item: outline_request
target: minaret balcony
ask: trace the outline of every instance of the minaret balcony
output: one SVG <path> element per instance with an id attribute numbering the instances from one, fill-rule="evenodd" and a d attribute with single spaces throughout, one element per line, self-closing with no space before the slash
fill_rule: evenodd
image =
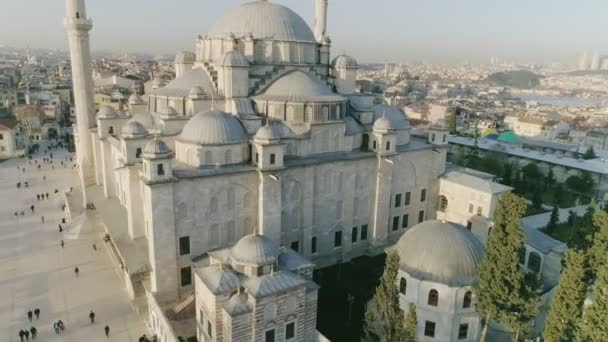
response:
<path id="1" fill-rule="evenodd" d="M 81 19 L 73 18 L 65 18 L 64 21 L 64 25 L 66 29 L 72 29 L 80 31 L 89 31 L 92 29 L 93 25 L 93 21 L 90 19 L 85 19 L 79 18 Z"/>

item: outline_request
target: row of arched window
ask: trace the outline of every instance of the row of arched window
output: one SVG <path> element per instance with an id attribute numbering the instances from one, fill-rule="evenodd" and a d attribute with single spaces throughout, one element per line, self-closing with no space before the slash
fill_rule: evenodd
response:
<path id="1" fill-rule="evenodd" d="M 436 289 L 432 289 L 429 291 L 427 303 L 430 306 L 438 306 L 439 297 L 439 293 Z M 462 308 L 470 308 L 472 303 L 472 292 L 468 290 L 465 294 L 463 299 Z M 400 280 L 399 288 L 399 292 L 403 295 L 405 295 L 407 291 L 407 280 L 403 276 Z"/>

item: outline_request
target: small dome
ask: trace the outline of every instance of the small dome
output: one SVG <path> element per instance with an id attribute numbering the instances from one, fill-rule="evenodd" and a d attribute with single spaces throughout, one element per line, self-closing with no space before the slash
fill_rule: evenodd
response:
<path id="1" fill-rule="evenodd" d="M 179 53 L 178 53 L 175 58 L 175 63 L 178 64 L 192 64 L 196 61 L 196 56 L 193 52 L 189 51 L 183 51 Z"/>
<path id="2" fill-rule="evenodd" d="M 189 97 L 193 99 L 196 99 L 204 95 L 205 95 L 205 93 L 203 89 L 199 86 L 194 86 L 196 87 L 191 88 L 189 92 Z"/>
<path id="3" fill-rule="evenodd" d="M 175 117 L 179 115 L 175 108 L 171 106 L 166 106 L 168 107 L 163 108 L 160 113 L 162 117 Z"/>
<path id="4" fill-rule="evenodd" d="M 135 92 L 130 96 L 128 101 L 130 105 L 131 104 L 139 104 L 143 103 L 143 101 L 141 97 L 138 93 Z"/>
<path id="5" fill-rule="evenodd" d="M 343 54 L 342 54 L 333 59 L 332 63 L 331 64 L 333 69 L 358 69 L 359 67 L 357 62 L 353 57 Z"/>
<path id="6" fill-rule="evenodd" d="M 151 159 L 170 156 L 172 152 L 165 142 L 157 138 L 156 138 L 146 144 L 143 151 L 144 157 Z"/>
<path id="7" fill-rule="evenodd" d="M 104 105 L 99 111 L 98 114 L 97 114 L 99 118 L 114 118 L 118 117 L 118 113 L 114 107 L 108 105 Z"/>
<path id="8" fill-rule="evenodd" d="M 184 127 L 179 138 L 182 142 L 200 145 L 226 145 L 247 143 L 249 138 L 244 128 L 238 119 L 233 115 L 223 112 L 215 110 L 199 113 L 192 117 Z"/>
<path id="9" fill-rule="evenodd" d="M 270 124 L 260 128 L 257 132 L 255 136 L 255 141 L 266 142 L 280 140 L 282 135 L 281 133 L 281 129 L 278 125 L 274 124 Z"/>
<path id="10" fill-rule="evenodd" d="M 223 61 L 223 65 L 226 66 L 241 67 L 245 67 L 249 66 L 249 63 L 243 54 L 237 51 L 228 51 L 224 56 Z"/>
<path id="11" fill-rule="evenodd" d="M 455 224 L 432 220 L 418 224 L 406 231 L 394 247 L 400 257 L 400 268 L 416 279 L 430 281 L 445 284 L 449 286 L 467 286 L 476 282 L 478 267 L 484 255 L 484 248 L 480 241 L 468 230 Z"/>
<path id="12" fill-rule="evenodd" d="M 384 116 L 379 119 L 376 120 L 373 125 L 373 130 L 374 132 L 387 133 L 395 131 L 397 129 L 395 125 L 385 116 Z"/>
<path id="13" fill-rule="evenodd" d="M 131 120 L 137 121 L 143 125 L 146 129 L 149 129 L 154 127 L 154 119 L 150 113 L 146 112 L 144 113 L 139 113 L 132 116 Z"/>
<path id="14" fill-rule="evenodd" d="M 147 131 L 143 124 L 136 120 L 132 119 L 130 119 L 122 128 L 122 136 L 128 138 L 137 138 L 145 136 L 148 132 Z"/>
<path id="15" fill-rule="evenodd" d="M 223 305 L 227 312 L 234 316 L 234 315 L 238 315 L 250 312 L 252 308 L 248 302 L 248 295 L 245 293 L 236 293 Z"/>
<path id="16" fill-rule="evenodd" d="M 384 105 L 376 105 L 373 107 L 374 115 L 374 122 L 382 118 L 382 117 L 386 117 L 391 122 L 391 126 L 396 130 L 407 130 L 411 128 L 409 121 L 406 114 L 400 109 L 396 107 Z"/>
<path id="17" fill-rule="evenodd" d="M 262 235 L 247 235 L 237 242 L 231 249 L 232 257 L 236 262 L 246 264 L 259 266 L 276 262 L 281 252 L 279 246 L 275 244 L 272 240 Z"/>
<path id="18" fill-rule="evenodd" d="M 246 37 L 250 32 L 257 39 L 264 39 L 285 41 L 306 42 L 311 42 L 316 43 L 315 36 L 305 20 L 300 17 L 297 13 L 286 7 L 278 4 L 266 1 L 254 1 L 240 5 L 232 10 L 216 22 L 208 32 L 209 38 L 218 38 L 223 39 L 233 33 L 237 38 Z"/>

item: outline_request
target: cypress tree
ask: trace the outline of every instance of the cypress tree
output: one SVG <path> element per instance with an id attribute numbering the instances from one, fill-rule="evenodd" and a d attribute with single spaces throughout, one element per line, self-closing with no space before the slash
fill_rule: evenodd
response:
<path id="1" fill-rule="evenodd" d="M 557 206 L 554 206 L 551 213 L 549 221 L 545 229 L 548 233 L 553 233 L 554 231 L 557 227 L 559 220 L 559 211 Z"/>
<path id="2" fill-rule="evenodd" d="M 417 337 L 417 317 L 416 306 L 413 304 L 409 304 L 408 313 L 405 319 L 405 330 L 406 340 L 404 341 L 411 342 L 415 342 Z"/>
<path id="3" fill-rule="evenodd" d="M 497 320 L 512 327 L 517 333 L 524 332 L 536 309 L 538 284 L 524 274 L 519 262 L 519 257 L 523 251 L 525 238 L 521 219 L 526 210 L 525 200 L 511 193 L 505 193 L 500 198 L 494 214 L 494 226 L 488 238 L 486 249 L 486 254 L 479 267 L 479 280 L 474 286 L 478 301 L 476 308 L 484 320 L 481 341 L 485 341 L 487 330 L 490 320 Z"/>
<path id="4" fill-rule="evenodd" d="M 552 300 L 551 308 L 547 317 L 544 332 L 545 341 L 550 342 L 569 342 L 574 340 L 579 322 L 583 312 L 583 304 L 586 297 L 587 287 L 588 266 L 586 262 L 586 258 L 584 252 L 573 250 L 566 252 L 565 261 L 565 267 L 560 277 L 559 283 Z"/>
<path id="5" fill-rule="evenodd" d="M 399 306 L 399 294 L 396 282 L 398 276 L 399 262 L 399 255 L 394 251 L 389 253 L 386 261 L 385 270 L 380 283 L 376 290 L 374 297 L 367 310 L 365 316 L 364 335 L 364 341 L 369 341 L 392 342 L 405 340 L 405 334 L 404 315 Z"/>
<path id="6" fill-rule="evenodd" d="M 598 270 L 608 263 L 607 257 L 608 253 L 608 213 L 602 212 L 597 212 L 594 216 L 593 220 L 596 231 L 593 236 L 592 245 L 589 250 L 589 255 L 591 267 L 592 270 L 596 271 Z"/>
<path id="7" fill-rule="evenodd" d="M 584 309 L 583 317 L 576 336 L 576 341 L 583 342 L 603 342 L 608 341 L 608 326 L 607 322 L 608 312 L 608 264 L 604 264 L 598 273 L 597 278 L 593 287 L 593 291 L 591 299 L 592 304 Z"/>

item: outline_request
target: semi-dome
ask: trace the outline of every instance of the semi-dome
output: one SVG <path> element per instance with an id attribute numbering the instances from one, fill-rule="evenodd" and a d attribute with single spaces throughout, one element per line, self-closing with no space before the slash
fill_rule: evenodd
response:
<path id="1" fill-rule="evenodd" d="M 99 118 L 116 118 L 118 115 L 118 113 L 114 107 L 108 105 L 104 105 L 99 111 L 98 114 L 97 114 Z"/>
<path id="2" fill-rule="evenodd" d="M 190 98 L 194 99 L 198 99 L 200 97 L 205 95 L 205 91 L 199 86 L 195 86 L 190 89 L 188 94 Z"/>
<path id="3" fill-rule="evenodd" d="M 163 118 L 168 118 L 175 117 L 179 115 L 177 111 L 174 107 L 170 106 L 166 106 L 165 108 L 161 109 L 160 113 Z"/>
<path id="4" fill-rule="evenodd" d="M 231 249 L 231 256 L 237 263 L 241 263 L 259 266 L 276 262 L 280 254 L 281 254 L 279 246 L 270 239 L 262 235 L 247 235 L 237 242 Z"/>
<path id="5" fill-rule="evenodd" d="M 171 155 L 172 153 L 171 149 L 169 148 L 163 140 L 156 138 L 146 144 L 143 151 L 144 158 L 154 159 L 166 157 Z"/>
<path id="6" fill-rule="evenodd" d="M 345 54 L 342 54 L 333 59 L 332 63 L 331 64 L 333 69 L 358 69 L 359 67 L 357 61 L 352 57 Z"/>
<path id="7" fill-rule="evenodd" d="M 154 127 L 154 119 L 151 114 L 147 112 L 142 112 L 144 113 L 138 113 L 132 116 L 131 120 L 137 121 L 143 125 L 146 129 L 149 129 Z"/>
<path id="8" fill-rule="evenodd" d="M 237 118 L 231 114 L 216 110 L 199 113 L 192 117 L 184 127 L 180 136 L 179 140 L 183 142 L 199 145 L 226 145 L 247 143 L 249 139 L 245 129 Z"/>
<path id="9" fill-rule="evenodd" d="M 245 67 L 249 66 L 249 63 L 243 54 L 237 51 L 233 50 L 234 51 L 228 51 L 224 56 L 222 65 L 226 66 L 239 67 Z"/>
<path id="10" fill-rule="evenodd" d="M 258 98 L 262 99 L 284 101 L 309 101 L 313 102 L 320 101 L 341 101 L 346 100 L 342 97 L 333 93 L 327 85 L 305 72 L 299 70 L 295 70 L 285 74 L 270 84 Z"/>
<path id="11" fill-rule="evenodd" d="M 400 257 L 400 268 L 413 278 L 445 284 L 449 286 L 467 286 L 476 282 L 478 267 L 484 255 L 484 248 L 480 241 L 469 231 L 463 227 L 452 223 L 445 223 L 440 221 L 432 220 L 418 224 L 407 231 L 394 246 Z"/>
<path id="12" fill-rule="evenodd" d="M 196 56 L 193 52 L 189 51 L 181 51 L 176 55 L 175 59 L 175 63 L 178 64 L 192 64 L 196 61 Z"/>
<path id="13" fill-rule="evenodd" d="M 286 41 L 311 42 L 316 42 L 315 36 L 306 22 L 300 16 L 290 9 L 284 6 L 266 1 L 261 0 L 243 4 L 229 12 L 216 22 L 208 32 L 209 38 L 225 38 L 233 33 L 237 38 L 244 37 L 251 33 L 255 39 L 264 39 Z"/>
<path id="14" fill-rule="evenodd" d="M 127 121 L 127 122 L 122 128 L 122 136 L 126 138 L 137 138 L 145 136 L 148 132 L 143 124 L 136 120 L 132 119 L 131 119 Z"/>

